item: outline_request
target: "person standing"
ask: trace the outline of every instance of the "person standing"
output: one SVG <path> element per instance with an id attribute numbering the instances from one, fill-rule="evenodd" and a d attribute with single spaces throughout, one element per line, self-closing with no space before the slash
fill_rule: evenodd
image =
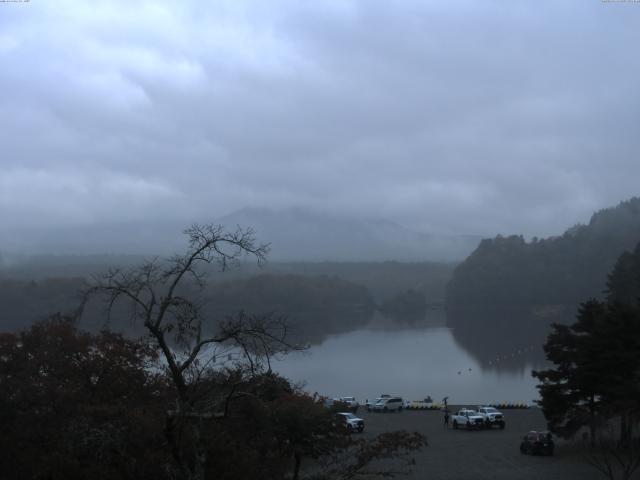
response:
<path id="1" fill-rule="evenodd" d="M 444 428 L 448 428 L 449 426 L 449 419 L 448 400 L 448 396 L 447 396 L 442 399 L 444 406 L 444 414 L 445 412 L 444 419 Z"/>

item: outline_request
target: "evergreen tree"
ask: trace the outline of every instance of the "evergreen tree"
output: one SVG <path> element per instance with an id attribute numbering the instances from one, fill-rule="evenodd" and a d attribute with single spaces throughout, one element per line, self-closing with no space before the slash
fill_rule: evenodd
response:
<path id="1" fill-rule="evenodd" d="M 554 364 L 555 368 L 542 371 L 534 371 L 532 375 L 542 382 L 538 387 L 541 397 L 540 405 L 552 431 L 563 437 L 571 437 L 583 426 L 589 426 L 592 442 L 595 437 L 598 415 L 602 408 L 600 385 L 600 379 L 606 372 L 603 365 L 598 362 L 599 352 L 599 345 L 593 333 L 606 315 L 606 305 L 593 299 L 582 304 L 579 310 L 576 323 L 570 326 L 555 324 L 544 347 L 547 359 Z"/>
<path id="2" fill-rule="evenodd" d="M 598 425 L 613 418 L 620 419 L 620 444 L 629 444 L 634 424 L 640 419 L 640 303 L 640 243 L 633 252 L 621 255 L 608 279 L 607 303 L 591 300 L 581 305 L 575 323 L 569 326 L 555 325 L 544 347 L 547 359 L 554 364 L 553 368 L 532 374 L 542 382 L 538 387 L 541 395 L 541 404 L 550 429 L 562 436 L 571 436 L 582 427 L 589 426 L 593 445 Z"/>
<path id="3" fill-rule="evenodd" d="M 621 444 L 627 445 L 631 439 L 632 427 L 640 417 L 640 308 L 617 303 L 608 306 L 608 312 L 602 323 L 597 326 L 594 332 L 594 342 L 598 343 L 597 361 L 604 372 L 600 380 L 602 395 L 602 402 L 606 407 L 606 411 L 609 417 L 619 417 L 621 422 L 620 437 Z"/>
<path id="4" fill-rule="evenodd" d="M 615 265 L 607 280 L 607 299 L 610 304 L 619 303 L 627 305 L 637 305 L 640 300 L 640 242 L 633 252 L 625 252 L 620 256 Z"/>

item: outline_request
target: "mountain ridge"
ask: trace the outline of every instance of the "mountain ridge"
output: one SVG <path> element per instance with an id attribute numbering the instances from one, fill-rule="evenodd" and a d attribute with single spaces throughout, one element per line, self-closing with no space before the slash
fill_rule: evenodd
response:
<path id="1" fill-rule="evenodd" d="M 541 239 L 533 238 L 529 243 L 520 235 L 503 236 L 499 235 L 491 239 L 483 239 L 475 250 L 457 266 L 447 287 L 447 307 L 562 305 L 575 305 L 589 298 L 599 298 L 603 295 L 607 276 L 621 254 L 634 248 L 640 240 L 640 197 L 634 197 L 615 206 L 599 210 L 592 215 L 588 224 L 579 224 L 567 229 L 563 235 Z"/>
<path id="2" fill-rule="evenodd" d="M 309 261 L 443 261 L 448 262 L 461 260 L 473 250 L 481 237 L 472 235 L 456 235 L 430 234 L 416 231 L 390 220 L 379 218 L 360 219 L 346 216 L 334 216 L 297 207 L 283 210 L 251 207 L 238 210 L 221 218 L 220 223 L 230 226 L 235 224 L 251 226 L 257 233 L 258 238 L 267 240 L 272 246 L 271 258 L 276 261 L 304 260 Z"/>

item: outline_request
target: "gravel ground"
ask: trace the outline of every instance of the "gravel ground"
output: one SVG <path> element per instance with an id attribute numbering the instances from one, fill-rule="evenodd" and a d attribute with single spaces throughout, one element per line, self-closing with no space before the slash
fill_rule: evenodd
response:
<path id="1" fill-rule="evenodd" d="M 580 449 L 570 443 L 556 440 L 555 456 L 545 457 L 524 455 L 519 452 L 520 439 L 530 430 L 545 430 L 545 422 L 541 411 L 536 408 L 521 410 L 503 410 L 507 424 L 504 430 L 497 429 L 476 431 L 445 429 L 443 425 L 443 413 L 436 411 L 405 411 L 398 413 L 369 413 L 361 408 L 357 415 L 365 420 L 365 435 L 369 437 L 386 431 L 401 430 L 417 431 L 427 436 L 429 446 L 414 455 L 416 464 L 409 476 L 399 478 L 445 480 L 513 480 L 517 479 L 554 480 L 589 480 L 606 478 L 586 463 Z"/>

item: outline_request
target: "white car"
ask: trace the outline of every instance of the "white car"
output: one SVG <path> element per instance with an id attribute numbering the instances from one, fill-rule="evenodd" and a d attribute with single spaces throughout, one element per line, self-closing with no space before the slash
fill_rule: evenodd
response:
<path id="1" fill-rule="evenodd" d="M 484 417 L 485 421 L 485 425 L 488 429 L 494 426 L 498 426 L 501 430 L 505 428 L 505 424 L 504 415 L 494 407 L 486 406 L 478 406 L 478 413 Z"/>
<path id="2" fill-rule="evenodd" d="M 378 399 L 371 407 L 371 410 L 375 412 L 385 412 L 395 411 L 399 412 L 403 410 L 404 406 L 404 400 L 400 397 L 386 397 Z"/>
<path id="3" fill-rule="evenodd" d="M 356 416 L 352 413 L 348 412 L 341 412 L 336 414 L 336 418 L 339 424 L 345 425 L 352 431 L 361 433 L 364 429 L 364 420 Z"/>
<path id="4" fill-rule="evenodd" d="M 485 418 L 474 410 L 469 409 L 461 409 L 456 413 L 451 416 L 452 424 L 454 429 L 458 429 L 459 427 L 463 427 L 469 429 L 480 429 L 484 428 L 485 424 Z"/>
<path id="5" fill-rule="evenodd" d="M 371 402 L 367 399 L 365 404 L 368 412 L 373 410 L 373 405 L 374 405 L 380 401 L 391 397 L 391 395 L 387 394 L 381 394 L 380 396 L 376 398 Z"/>
<path id="6" fill-rule="evenodd" d="M 383 400 L 383 397 L 380 397 L 376 398 L 372 401 L 371 402 L 367 399 L 365 404 L 366 406 L 367 411 L 372 411 L 374 405 L 380 401 L 381 400 Z"/>

